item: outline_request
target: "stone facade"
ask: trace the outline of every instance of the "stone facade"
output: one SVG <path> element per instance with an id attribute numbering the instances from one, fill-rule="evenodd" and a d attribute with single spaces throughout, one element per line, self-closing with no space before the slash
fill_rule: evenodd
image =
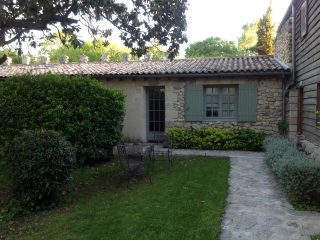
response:
<path id="1" fill-rule="evenodd" d="M 167 128 L 176 127 L 190 127 L 197 128 L 206 127 L 229 128 L 248 128 L 257 131 L 261 131 L 270 134 L 278 134 L 278 129 L 277 125 L 282 118 L 282 81 L 274 79 L 256 80 L 238 79 L 236 80 L 196 80 L 195 83 L 204 85 L 217 84 L 227 85 L 232 84 L 240 84 L 246 82 L 258 82 L 258 95 L 257 118 L 257 122 L 219 121 L 212 121 L 190 122 L 186 122 L 184 115 L 185 111 L 184 106 L 184 86 L 182 86 L 173 88 L 175 98 L 171 100 L 175 101 L 172 106 L 176 114 L 173 116 L 166 118 L 166 124 Z"/>
<path id="2" fill-rule="evenodd" d="M 275 56 L 290 66 L 292 63 L 292 18 L 290 17 L 282 23 L 279 27 L 275 41 Z"/>
<path id="3" fill-rule="evenodd" d="M 232 128 L 249 128 L 258 131 L 262 131 L 271 134 L 278 134 L 278 129 L 277 125 L 282 118 L 282 80 L 266 78 L 256 79 L 235 78 L 229 79 L 216 78 L 193 79 L 186 79 L 172 78 L 168 79 L 164 78 L 158 79 L 148 78 L 150 79 L 126 79 L 122 80 L 116 79 L 102 81 L 108 86 L 114 88 L 122 89 L 127 96 L 126 101 L 126 115 L 124 123 L 124 134 L 130 137 L 146 141 L 147 131 L 147 91 L 148 87 L 159 86 L 165 87 L 165 112 L 166 128 L 179 127 L 192 127 L 196 128 L 205 127 Z M 204 85 L 237 85 L 250 82 L 255 82 L 258 86 L 258 95 L 257 118 L 256 122 L 217 121 L 185 122 L 185 111 L 184 106 L 185 102 L 184 95 L 185 85 L 188 83 L 194 83 Z"/>

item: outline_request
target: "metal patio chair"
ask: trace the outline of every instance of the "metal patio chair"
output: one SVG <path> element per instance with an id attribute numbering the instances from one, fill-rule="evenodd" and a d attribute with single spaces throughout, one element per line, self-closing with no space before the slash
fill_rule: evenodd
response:
<path id="1" fill-rule="evenodd" d="M 145 162 L 142 155 L 140 155 L 136 157 L 129 157 L 126 148 L 125 143 L 121 142 L 117 144 L 117 147 L 118 157 L 120 164 L 120 166 L 122 170 L 120 174 L 121 179 L 127 181 L 127 187 L 130 180 L 134 179 L 137 180 L 148 178 L 151 183 L 151 176 L 145 171 L 144 166 Z"/>
<path id="2" fill-rule="evenodd" d="M 151 152 L 152 162 L 154 163 L 156 159 L 156 157 L 166 156 L 169 164 L 171 168 L 173 165 L 173 152 L 172 143 L 170 139 L 171 138 L 166 137 L 164 141 L 163 146 L 167 148 L 162 148 L 158 149 L 154 147 L 154 145 L 153 144 L 151 148 Z"/>

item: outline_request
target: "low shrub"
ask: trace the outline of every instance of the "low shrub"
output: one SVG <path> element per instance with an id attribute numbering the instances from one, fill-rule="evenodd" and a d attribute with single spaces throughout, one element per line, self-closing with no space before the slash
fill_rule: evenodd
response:
<path id="1" fill-rule="evenodd" d="M 284 137 L 267 137 L 263 144 L 266 151 L 266 158 L 267 162 L 278 178 L 283 188 L 292 199 L 298 202 L 315 202 L 320 200 L 320 162 L 313 159 L 298 150 L 293 142 Z"/>
<path id="2" fill-rule="evenodd" d="M 266 135 L 265 133 L 259 133 L 249 129 L 230 129 L 208 128 L 195 129 L 179 128 L 172 128 L 167 130 L 166 135 L 170 138 L 172 142 L 173 148 L 188 149 L 216 150 L 235 150 L 254 151 L 258 151 L 262 150 L 262 146 Z"/>
<path id="3" fill-rule="evenodd" d="M 76 160 L 74 149 L 71 144 L 63 136 L 56 132 L 52 131 L 38 130 L 34 131 L 25 131 L 13 140 L 11 145 L 6 148 L 6 158 L 11 178 L 12 190 L 15 197 L 25 208 L 38 208 L 46 205 L 53 200 L 59 187 L 68 182 L 72 167 Z"/>
<path id="4" fill-rule="evenodd" d="M 85 161 L 89 160 L 102 159 L 107 158 L 107 152 L 118 142 L 121 137 L 123 120 L 125 111 L 124 106 L 124 94 L 119 90 L 109 89 L 96 80 L 86 76 L 71 77 L 60 75 L 46 75 L 40 76 L 26 75 L 8 78 L 0 83 L 0 145 L 11 140 L 23 130 L 45 129 L 49 129 L 61 132 L 75 147 L 78 158 Z"/>

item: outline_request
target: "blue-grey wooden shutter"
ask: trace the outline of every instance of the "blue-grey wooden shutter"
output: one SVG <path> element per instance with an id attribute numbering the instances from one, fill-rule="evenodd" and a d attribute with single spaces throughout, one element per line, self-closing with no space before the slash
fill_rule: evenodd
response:
<path id="1" fill-rule="evenodd" d="M 185 89 L 185 121 L 202 121 L 203 119 L 203 101 L 204 103 L 203 94 L 203 87 L 202 85 L 190 84 L 186 84 Z"/>
<path id="2" fill-rule="evenodd" d="M 245 84 L 240 84 L 239 87 L 238 111 L 238 121 L 243 122 L 253 122 L 257 121 L 257 97 L 258 93 L 257 84 L 255 83 L 249 83 Z"/>

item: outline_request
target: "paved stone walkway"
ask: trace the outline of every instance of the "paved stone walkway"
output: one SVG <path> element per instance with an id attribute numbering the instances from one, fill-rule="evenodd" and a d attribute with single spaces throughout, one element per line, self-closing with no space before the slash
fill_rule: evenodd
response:
<path id="1" fill-rule="evenodd" d="M 264 161 L 264 157 L 263 153 L 242 152 L 204 151 L 186 150 L 175 150 L 175 154 L 180 155 L 196 155 L 219 156 L 230 156 L 231 160 L 231 169 L 229 183 L 229 195 L 227 199 L 227 204 L 222 224 L 222 229 L 221 240 L 237 240 L 241 239 L 248 240 L 310 240 L 310 236 L 316 234 L 320 234 L 320 214 L 303 211 L 297 211 L 290 205 L 281 191 L 271 171 Z"/>

